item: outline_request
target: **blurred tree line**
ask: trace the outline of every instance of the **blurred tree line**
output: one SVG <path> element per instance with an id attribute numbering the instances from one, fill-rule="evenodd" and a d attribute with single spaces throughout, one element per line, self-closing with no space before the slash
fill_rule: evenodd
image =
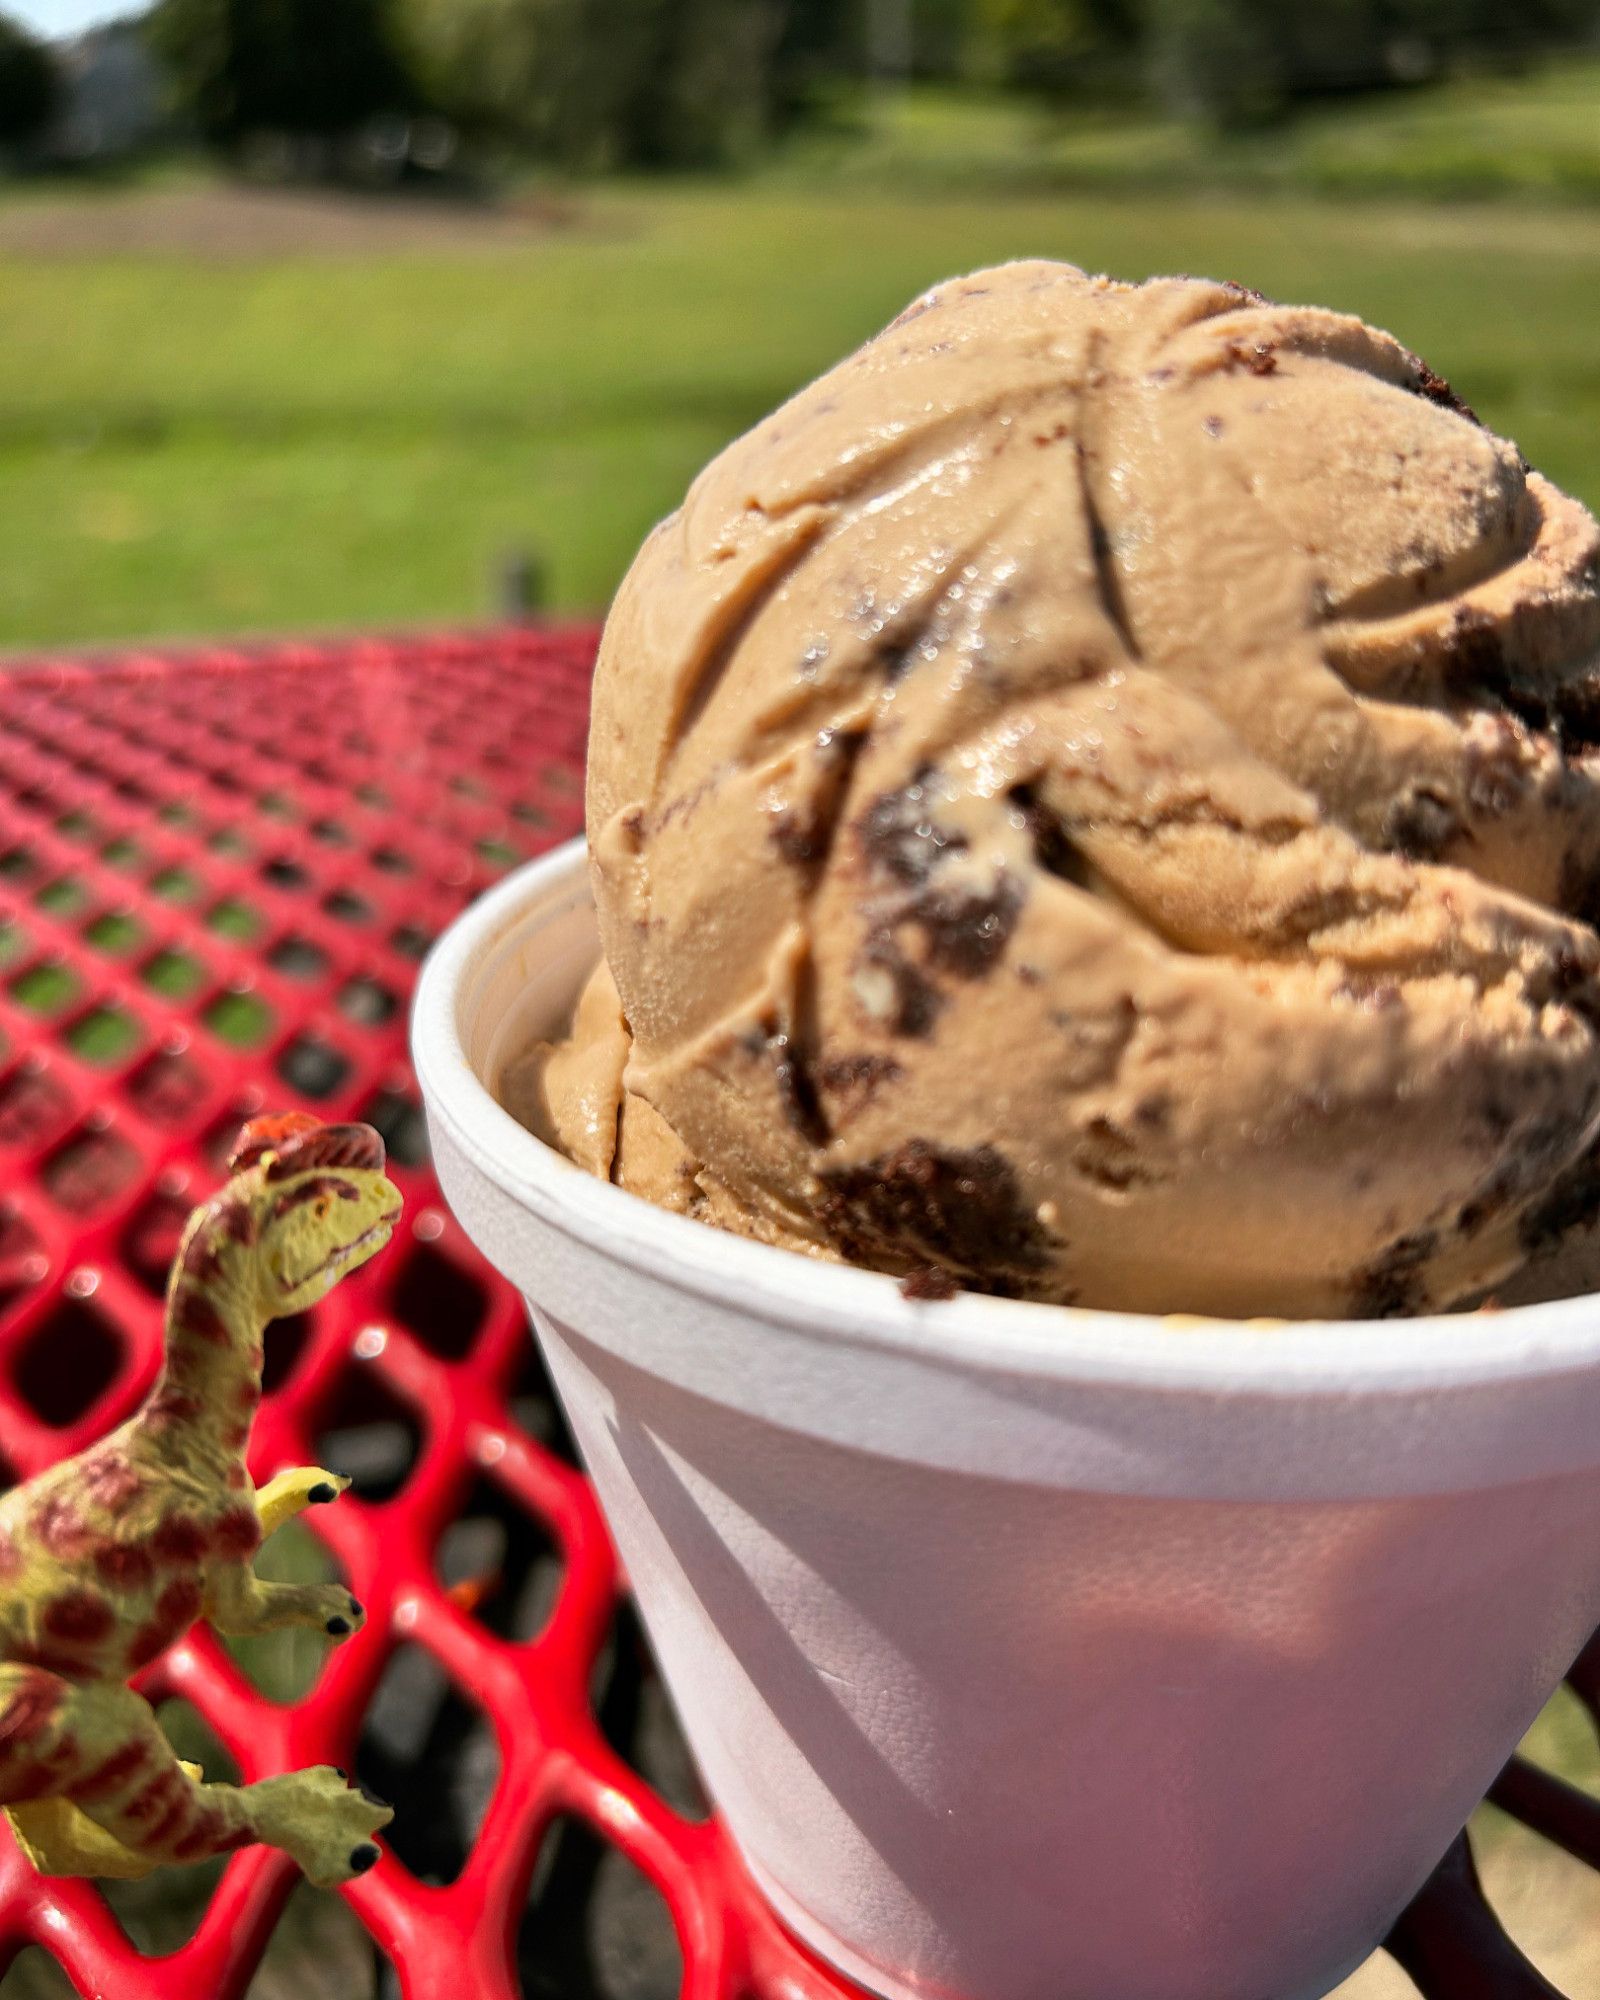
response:
<path id="1" fill-rule="evenodd" d="M 1152 99 L 1185 116 L 1231 126 L 1269 120 L 1310 95 L 1423 83 L 1464 60 L 1496 66 L 1600 33 L 1600 0 L 1122 0 L 157 0 L 149 15 L 149 39 L 169 73 L 182 123 L 219 147 L 236 147 L 258 133 L 339 136 L 381 116 L 442 118 L 471 142 L 516 150 L 571 167 L 640 169 L 721 164 L 747 157 L 789 124 L 836 108 L 865 79 L 913 76 L 972 81 L 1081 101 Z M 56 87 L 47 53 L 0 15 L 0 145 L 16 144 L 50 120 Z"/>

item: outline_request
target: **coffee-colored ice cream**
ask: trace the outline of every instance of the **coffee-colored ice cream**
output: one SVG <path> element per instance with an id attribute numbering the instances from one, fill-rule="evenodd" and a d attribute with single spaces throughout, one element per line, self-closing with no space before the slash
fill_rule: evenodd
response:
<path id="1" fill-rule="evenodd" d="M 605 958 L 569 1043 L 519 1082 L 574 1158 L 650 1198 L 749 1234 L 905 1274 L 929 1293 L 948 1283 L 1109 1308 L 1228 1314 L 1383 1314 L 1469 1300 L 1597 1204 L 1600 1032 L 1600 531 L 1401 345 L 1354 319 L 1185 278 L 1126 287 L 1055 263 L 1019 263 L 942 286 L 716 458 L 641 551 L 611 612 L 597 668 L 588 825 Z"/>

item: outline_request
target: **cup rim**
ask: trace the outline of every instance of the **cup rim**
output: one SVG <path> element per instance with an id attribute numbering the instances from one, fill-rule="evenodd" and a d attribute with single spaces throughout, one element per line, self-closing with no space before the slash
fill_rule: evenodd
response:
<path id="1" fill-rule="evenodd" d="M 897 1350 L 999 1374 L 1211 1392 L 1301 1396 L 1415 1392 L 1600 1370 L 1600 1311 L 1592 1294 L 1485 1313 L 1438 1314 L 1373 1321 L 1274 1321 L 1150 1315 L 1005 1299 L 964 1290 L 948 1301 L 909 1301 L 892 1275 L 832 1263 L 739 1237 L 665 1210 L 586 1173 L 518 1123 L 497 1101 L 468 1059 L 459 1012 L 470 980 L 491 952 L 590 901 L 586 842 L 581 836 L 514 870 L 464 910 L 439 937 L 420 971 L 411 1015 L 411 1053 L 427 1112 L 471 1163 L 512 1201 L 600 1255 L 719 1307 L 842 1344 Z"/>

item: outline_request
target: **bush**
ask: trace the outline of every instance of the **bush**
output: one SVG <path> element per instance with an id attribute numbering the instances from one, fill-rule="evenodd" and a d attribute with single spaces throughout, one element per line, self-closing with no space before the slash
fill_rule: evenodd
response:
<path id="1" fill-rule="evenodd" d="M 47 47 L 6 16 L 0 14 L 0 150 L 21 150 L 43 135 L 55 117 L 60 101 L 60 81 L 54 61 Z"/>
<path id="2" fill-rule="evenodd" d="M 261 132 L 332 137 L 345 134 L 376 114 L 412 108 L 417 93 L 400 53 L 389 0 L 158 0 L 149 27 L 153 46 L 171 72 L 179 113 L 209 142 L 228 147 Z"/>
<path id="3" fill-rule="evenodd" d="M 1319 0 L 1315 6 L 1287 6 L 1276 0 L 1145 0 L 1145 34 L 1150 73 L 1160 96 L 1175 110 L 1233 126 L 1259 122 L 1301 98 L 1429 80 L 1460 59 L 1497 63 L 1575 40 L 1600 25 L 1598 0 L 1522 0 L 1513 8 L 1498 0 Z"/>
<path id="4" fill-rule="evenodd" d="M 832 0 L 551 0 L 406 0 L 407 39 L 418 78 L 443 111 L 465 128 L 573 168 L 666 168 L 720 164 L 744 158 L 774 129 L 803 108 L 807 90 L 835 59 L 847 10 Z"/>

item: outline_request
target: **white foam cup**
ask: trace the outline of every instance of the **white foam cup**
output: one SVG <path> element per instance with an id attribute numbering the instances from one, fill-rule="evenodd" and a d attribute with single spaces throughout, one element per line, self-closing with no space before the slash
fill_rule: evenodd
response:
<path id="1" fill-rule="evenodd" d="M 578 843 L 508 877 L 450 928 L 423 970 L 413 1040 L 439 1178 L 468 1235 L 523 1294 L 707 1786 L 754 1875 L 791 1929 L 845 1973 L 894 2000 L 1312 2000 L 1363 1961 L 1428 1873 L 1600 1619 L 1600 1306 L 1587 1299 L 1474 1316 L 1283 1327 L 1178 1322 L 977 1297 L 913 1304 L 889 1277 L 815 1262 L 666 1213 L 585 1175 L 518 1125 L 495 1099 L 505 1061 L 562 1024 L 597 950 L 585 858 Z"/>

